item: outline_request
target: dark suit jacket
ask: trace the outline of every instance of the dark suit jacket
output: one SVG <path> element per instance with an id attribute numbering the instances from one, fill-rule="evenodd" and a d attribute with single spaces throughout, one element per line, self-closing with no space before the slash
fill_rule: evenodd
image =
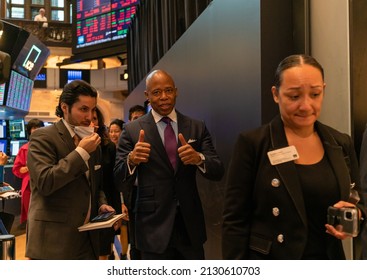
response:
<path id="1" fill-rule="evenodd" d="M 301 259 L 307 240 L 308 225 L 302 191 L 294 162 L 292 161 L 272 166 L 268 160 L 267 152 L 288 146 L 281 118 L 278 116 L 269 124 L 250 132 L 240 134 L 235 146 L 229 169 L 227 186 L 225 197 L 222 245 L 224 259 L 248 259 L 255 258 L 272 259 Z M 358 164 L 351 138 L 347 134 L 343 134 L 330 127 L 317 122 L 315 126 L 323 144 L 325 151 L 336 177 L 340 190 L 340 200 L 348 201 L 351 182 L 355 182 L 358 191 L 360 186 Z M 328 256 L 332 259 L 339 259 L 344 258 L 341 241 L 335 238 L 331 238 L 332 242 L 328 247 Z M 280 217 L 274 217 L 271 209 L 276 206 L 280 209 Z M 279 179 L 279 187 L 272 186 L 272 179 Z M 283 243 L 279 242 L 279 237 L 283 237 Z M 326 208 L 324 212 L 319 215 L 326 215 Z"/>
<path id="2" fill-rule="evenodd" d="M 115 181 L 120 190 L 124 192 L 124 197 L 129 197 L 137 174 L 138 180 L 138 191 L 135 209 L 136 215 L 136 244 L 138 249 L 147 252 L 162 253 L 167 247 L 174 223 L 177 205 L 179 204 L 191 243 L 195 246 L 201 246 L 206 240 L 206 231 L 203 211 L 196 183 L 196 174 L 198 167 L 194 165 L 183 165 L 179 158 L 176 173 L 171 165 L 152 115 L 150 113 L 126 125 L 119 140 L 115 169 Z M 183 134 L 186 141 L 190 139 L 195 141 L 190 143 L 195 150 L 205 155 L 206 173 L 200 173 L 206 178 L 212 180 L 220 180 L 224 173 L 224 168 L 214 148 L 211 137 L 204 123 L 200 121 L 192 119 L 177 112 L 178 132 Z M 135 144 L 138 140 L 140 129 L 145 130 L 145 142 L 151 143 L 151 151 L 148 163 L 139 164 L 134 174 L 130 176 L 127 165 L 127 154 L 133 150 Z"/>
<path id="3" fill-rule="evenodd" d="M 91 194 L 91 217 L 97 215 L 99 206 L 106 201 L 104 194 L 100 189 L 102 174 L 100 159 L 100 149 L 92 154 L 89 160 L 89 182 L 85 174 L 88 168 L 81 156 L 75 150 L 75 144 L 63 122 L 59 121 L 55 124 L 35 131 L 31 137 L 28 155 L 28 164 L 31 180 L 31 199 L 28 219 L 26 256 L 35 259 L 77 259 L 79 246 L 85 237 L 85 233 L 79 233 L 77 228 L 83 224 L 86 218 Z M 90 235 L 94 251 L 97 259 L 99 239 L 97 231 L 91 231 Z"/>
<path id="4" fill-rule="evenodd" d="M 360 153 L 360 175 L 361 179 L 362 197 L 364 201 L 365 205 L 367 205 L 367 126 L 366 126 L 365 130 L 364 130 Z M 362 251 L 362 258 L 366 260 L 367 258 L 367 229 L 366 225 L 363 229 L 362 234 L 362 247 L 361 245 Z"/>

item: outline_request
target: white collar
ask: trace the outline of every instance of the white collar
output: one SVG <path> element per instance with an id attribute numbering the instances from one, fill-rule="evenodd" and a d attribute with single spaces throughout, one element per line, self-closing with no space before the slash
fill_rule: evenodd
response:
<path id="1" fill-rule="evenodd" d="M 152 115 L 154 119 L 155 123 L 157 123 L 164 117 L 162 116 L 152 109 L 152 111 L 151 109 Z M 166 116 L 169 117 L 173 122 L 177 123 L 177 114 L 174 108 L 169 115 Z"/>

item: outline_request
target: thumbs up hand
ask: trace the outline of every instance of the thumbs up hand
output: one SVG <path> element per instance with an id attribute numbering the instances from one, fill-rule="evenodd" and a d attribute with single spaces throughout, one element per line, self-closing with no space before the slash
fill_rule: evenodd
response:
<path id="1" fill-rule="evenodd" d="M 188 165 L 188 164 L 195 165 L 199 164 L 201 162 L 201 158 L 198 152 L 189 144 L 187 142 L 184 137 L 181 133 L 178 134 L 179 141 L 180 141 L 182 146 L 178 148 L 178 154 L 183 164 Z"/>
<path id="2" fill-rule="evenodd" d="M 140 130 L 138 142 L 136 143 L 133 150 L 129 155 L 129 164 L 134 165 L 138 165 L 142 162 L 148 162 L 149 157 L 151 149 L 151 145 L 149 143 L 145 142 L 144 143 L 145 134 L 144 130 Z"/>

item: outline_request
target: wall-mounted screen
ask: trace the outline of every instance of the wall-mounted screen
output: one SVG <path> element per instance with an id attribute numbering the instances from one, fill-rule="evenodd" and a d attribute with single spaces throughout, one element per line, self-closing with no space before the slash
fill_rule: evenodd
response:
<path id="1" fill-rule="evenodd" d="M 118 46 L 121 45 L 121 40 L 127 36 L 127 32 L 132 19 L 136 13 L 136 8 L 139 3 L 139 0 L 101 0 L 97 1 L 83 0 L 77 0 L 77 5 L 75 5 L 73 24 L 74 37 L 73 54 L 77 54 L 99 50 L 114 46 Z"/>
<path id="2" fill-rule="evenodd" d="M 9 132 L 11 140 L 12 139 L 24 139 L 26 138 L 26 134 L 25 125 L 24 119 L 18 119 L 14 120 L 8 120 Z"/>
<path id="3" fill-rule="evenodd" d="M 18 153 L 20 148 L 29 141 L 25 140 L 11 140 L 10 143 L 10 155 L 14 157 L 17 156 Z"/>
<path id="4" fill-rule="evenodd" d="M 65 85 L 66 84 L 74 80 L 83 80 L 89 83 L 90 83 L 90 70 L 78 70 L 64 69 L 60 69 L 60 73 L 59 77 L 60 83 L 60 88 L 63 88 Z"/>
<path id="5" fill-rule="evenodd" d="M 0 139 L 0 151 L 6 153 L 7 153 L 7 140 L 5 139 Z"/>
<path id="6" fill-rule="evenodd" d="M 50 53 L 50 51 L 42 42 L 38 40 L 38 38 L 30 34 L 27 40 L 15 61 L 12 68 L 23 75 L 33 80 L 34 80 L 46 61 Z"/>
<path id="7" fill-rule="evenodd" d="M 30 79 L 12 70 L 9 81 L 6 88 L 6 101 L 5 105 L 12 108 L 24 111 L 29 111 L 33 87 L 34 82 Z"/>
<path id="8" fill-rule="evenodd" d="M 34 88 L 47 88 L 47 69 L 43 67 L 37 75 L 34 81 Z"/>

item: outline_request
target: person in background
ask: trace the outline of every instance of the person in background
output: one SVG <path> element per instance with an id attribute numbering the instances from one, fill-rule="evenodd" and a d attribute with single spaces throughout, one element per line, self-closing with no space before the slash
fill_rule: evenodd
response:
<path id="1" fill-rule="evenodd" d="M 145 95 L 153 108 L 149 113 L 125 125 L 118 143 L 116 162 L 114 171 L 116 186 L 125 194 L 131 192 L 137 178 L 138 190 L 135 208 L 135 230 L 136 246 L 141 252 L 141 259 L 205 259 L 203 244 L 206 240 L 206 230 L 203 210 L 198 191 L 196 180 L 197 171 L 208 180 L 220 180 L 224 174 L 224 167 L 216 152 L 209 132 L 204 122 L 193 119 L 178 112 L 175 108 L 177 89 L 171 76 L 163 70 L 155 70 L 147 76 Z M 167 127 L 166 137 L 163 135 Z"/>
<path id="2" fill-rule="evenodd" d="M 25 257 L 32 259 L 93 259 L 97 260 L 99 255 L 99 234 L 98 230 L 83 231 L 79 232 L 77 228 L 87 223 L 100 213 L 116 211 L 107 202 L 105 195 L 102 189 L 102 178 L 101 137 L 90 126 L 97 103 L 97 91 L 88 83 L 82 80 L 75 80 L 65 85 L 59 99 L 59 103 L 56 109 L 56 115 L 62 119 L 54 124 L 34 131 L 30 138 L 27 164 L 30 174 L 31 198 L 26 231 L 27 239 Z M 113 226 L 117 229 L 118 223 Z"/>
<path id="3" fill-rule="evenodd" d="M 324 71 L 322 67 L 312 56 L 302 55 L 290 55 L 279 63 L 275 76 L 275 84 L 271 89 L 274 101 L 278 104 L 280 115 L 276 116 L 270 123 L 251 131 L 239 134 L 229 166 L 224 201 L 222 243 L 223 259 L 345 259 L 342 242 L 348 235 L 327 223 L 328 206 L 358 208 L 358 218 L 365 217 L 365 209 L 362 201 L 350 200 L 351 190 L 360 192 L 360 184 L 358 162 L 351 137 L 332 128 L 318 121 L 325 93 Z"/>
<path id="4" fill-rule="evenodd" d="M 48 28 L 47 17 L 45 15 L 45 10 L 46 9 L 42 8 L 39 10 L 39 14 L 38 14 L 34 17 L 34 21 L 40 22 L 40 25 L 41 23 L 43 28 Z"/>
<path id="5" fill-rule="evenodd" d="M 108 204 L 112 206 L 116 211 L 117 213 L 121 213 L 121 205 L 119 193 L 116 189 L 114 185 L 113 175 L 113 171 L 116 155 L 116 148 L 115 144 L 111 142 L 108 135 L 107 128 L 104 123 L 104 118 L 102 113 L 97 107 L 93 114 L 91 125 L 96 133 L 101 137 L 102 163 L 103 181 L 102 179 L 103 190 L 106 196 Z M 113 243 L 116 232 L 113 228 L 109 228 L 100 230 L 100 248 L 99 259 L 101 260 L 114 259 L 114 254 L 112 248 Z M 125 206 L 126 219 L 128 219 L 128 213 Z"/>
<path id="6" fill-rule="evenodd" d="M 124 122 L 124 121 L 120 119 L 113 119 L 115 120 L 111 121 L 109 128 L 109 136 L 112 142 L 116 145 L 117 145 L 119 137 L 120 137 L 123 128 Z"/>
<path id="7" fill-rule="evenodd" d="M 22 146 L 19 150 L 14 162 L 12 169 L 13 174 L 18 177 L 22 179 L 21 190 L 21 206 L 20 225 L 27 221 L 29 205 L 31 193 L 30 185 L 29 184 L 30 180 L 29 171 L 27 165 L 27 158 L 29 142 Z M 44 127 L 43 121 L 36 119 L 30 119 L 26 127 L 27 131 L 28 140 L 31 135 L 35 130 L 39 128 Z"/>
<path id="8" fill-rule="evenodd" d="M 130 122 L 144 115 L 145 115 L 145 108 L 143 106 L 139 105 L 133 105 L 129 110 L 129 120 Z"/>

